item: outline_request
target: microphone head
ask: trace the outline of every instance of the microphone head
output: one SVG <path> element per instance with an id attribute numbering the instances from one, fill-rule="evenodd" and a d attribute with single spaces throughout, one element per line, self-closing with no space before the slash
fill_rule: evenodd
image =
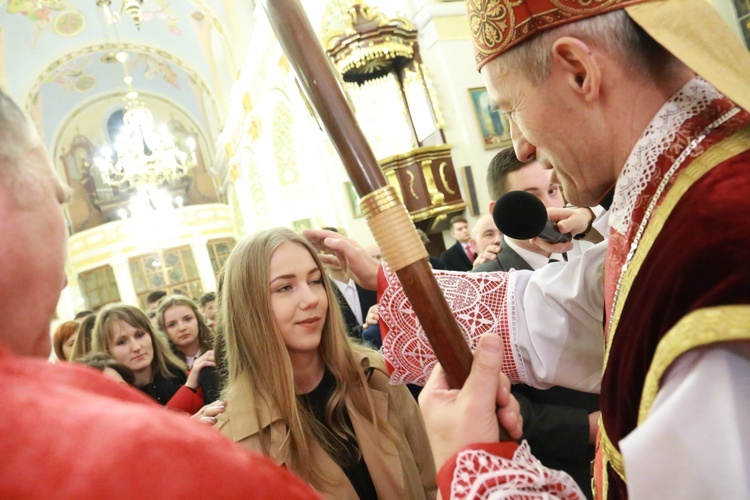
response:
<path id="1" fill-rule="evenodd" d="M 504 234 L 511 238 L 518 239 L 530 239 L 539 236 L 545 228 L 548 219 L 545 204 L 535 196 L 525 191 L 512 191 L 505 194 L 498 199 L 493 210 L 493 219 L 498 229 Z"/>

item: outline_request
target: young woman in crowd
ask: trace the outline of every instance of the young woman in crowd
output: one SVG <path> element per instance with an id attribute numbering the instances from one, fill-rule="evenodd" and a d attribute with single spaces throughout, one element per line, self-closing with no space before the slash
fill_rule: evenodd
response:
<path id="1" fill-rule="evenodd" d="M 194 361 L 212 349 L 213 335 L 211 330 L 200 313 L 196 304 L 189 298 L 183 295 L 169 295 L 160 300 L 157 309 L 157 321 L 160 329 L 167 334 L 173 352 L 187 364 L 188 369 L 192 369 Z"/>
<path id="2" fill-rule="evenodd" d="M 374 351 L 351 342 L 347 337 L 339 307 L 316 253 L 304 238 L 287 229 L 279 228 L 260 233 L 241 242 L 233 251 L 225 267 L 220 297 L 226 381 L 224 393 L 227 409 L 219 418 L 218 426 L 223 433 L 248 448 L 264 453 L 298 474 L 326 497 L 341 499 L 399 498 L 408 499 L 433 498 L 436 493 L 434 464 L 422 418 L 415 401 L 405 387 L 390 385 L 381 357 Z"/>
<path id="3" fill-rule="evenodd" d="M 156 320 L 162 332 L 166 333 L 173 352 L 187 364 L 189 370 L 193 369 L 193 364 L 204 355 L 213 362 L 214 358 L 213 343 L 213 332 L 207 324 L 196 303 L 184 295 L 171 295 L 161 299 L 157 308 Z M 216 401 L 219 397 L 218 385 L 220 384 L 214 365 L 202 367 L 198 380 L 203 392 L 204 403 L 208 404 Z"/>
<path id="4" fill-rule="evenodd" d="M 108 352 L 114 359 L 132 370 L 135 375 L 135 386 L 161 404 L 193 414 L 201 410 L 204 403 L 198 377 L 202 368 L 214 365 L 211 352 L 197 359 L 188 377 L 186 364 L 172 352 L 164 336 L 153 331 L 151 323 L 145 313 L 133 306 L 122 304 L 113 304 L 104 307 L 98 314 L 92 337 L 92 352 Z"/>
<path id="5" fill-rule="evenodd" d="M 53 337 L 53 344 L 55 353 L 59 361 L 63 362 L 72 360 L 73 347 L 79 330 L 79 323 L 72 321 L 67 321 L 60 324 L 55 331 Z"/>

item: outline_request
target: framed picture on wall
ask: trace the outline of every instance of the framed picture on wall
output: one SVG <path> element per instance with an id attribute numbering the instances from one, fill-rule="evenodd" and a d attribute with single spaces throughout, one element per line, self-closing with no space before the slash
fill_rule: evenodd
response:
<path id="1" fill-rule="evenodd" d="M 734 0 L 738 20 L 741 32 L 744 37 L 745 43 L 750 48 L 750 0 Z"/>
<path id="2" fill-rule="evenodd" d="M 293 221 L 292 224 L 294 231 L 299 233 L 304 230 L 313 229 L 313 223 L 311 219 L 307 218 Z"/>
<path id="3" fill-rule="evenodd" d="M 491 110 L 488 94 L 486 88 L 482 87 L 469 89 L 474 112 L 482 135 L 483 144 L 485 149 L 491 149 L 509 146 L 511 144 L 510 131 L 510 127 L 507 118 L 500 112 Z"/>
<path id="4" fill-rule="evenodd" d="M 461 168 L 463 176 L 465 190 L 464 192 L 468 194 L 467 204 L 471 216 L 476 217 L 482 214 L 479 205 L 479 204 L 471 166 L 465 166 Z"/>

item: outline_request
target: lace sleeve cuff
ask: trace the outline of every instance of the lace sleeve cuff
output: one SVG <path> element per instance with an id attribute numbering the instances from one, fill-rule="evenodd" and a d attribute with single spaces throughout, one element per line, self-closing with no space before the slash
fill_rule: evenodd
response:
<path id="1" fill-rule="evenodd" d="M 528 443 L 524 441 L 520 446 L 513 442 L 501 442 L 472 445 L 460 451 L 448 460 L 438 473 L 438 485 L 443 498 L 454 500 L 484 498 L 503 498 L 510 499 L 533 498 L 554 498 L 572 500 L 585 499 L 584 495 L 573 479 L 564 472 L 546 468 L 531 454 Z"/>
<path id="2" fill-rule="evenodd" d="M 435 271 L 435 277 L 470 347 L 473 352 L 480 337 L 486 333 L 492 333 L 502 336 L 505 345 L 503 370 L 513 382 L 525 382 L 523 363 L 516 343 L 513 325 L 515 326 L 514 273 L 482 273 L 470 274 L 445 271 Z M 378 278 L 379 314 L 383 339 L 383 353 L 392 370 L 391 381 L 395 383 L 409 383 L 424 385 L 429 376 L 436 361 L 433 351 L 400 284 L 396 275 L 383 264 Z"/>

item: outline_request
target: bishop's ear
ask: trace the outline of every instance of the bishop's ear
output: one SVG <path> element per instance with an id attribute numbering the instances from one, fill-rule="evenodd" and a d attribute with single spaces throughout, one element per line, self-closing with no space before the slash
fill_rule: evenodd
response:
<path id="1" fill-rule="evenodd" d="M 557 66 L 562 71 L 567 84 L 573 92 L 578 94 L 588 101 L 596 100 L 599 96 L 601 80 L 601 68 L 589 45 L 577 38 L 566 36 L 556 40 L 552 47 L 552 64 Z"/>

